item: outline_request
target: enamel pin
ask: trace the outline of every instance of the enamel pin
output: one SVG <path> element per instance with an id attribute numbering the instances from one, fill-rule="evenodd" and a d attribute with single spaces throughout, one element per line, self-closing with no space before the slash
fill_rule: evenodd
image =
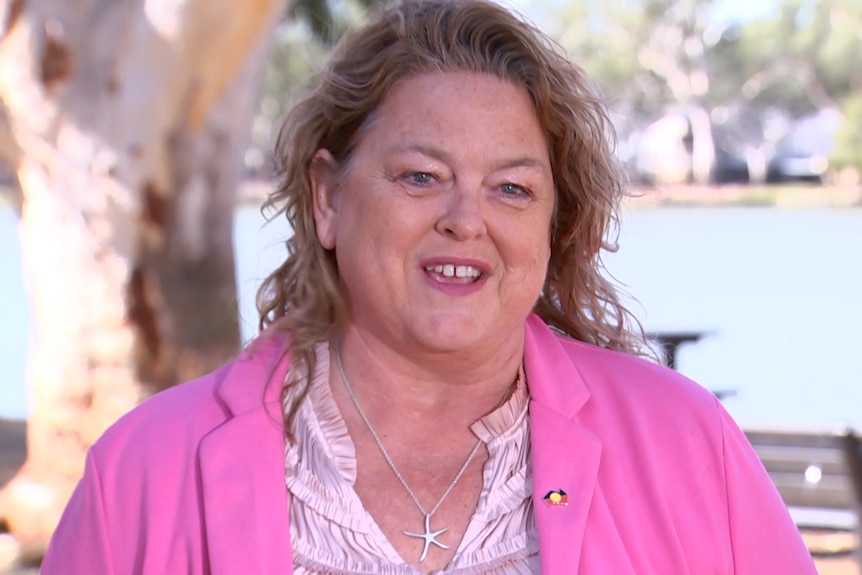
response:
<path id="1" fill-rule="evenodd" d="M 568 498 L 567 494 L 564 490 L 560 489 L 561 490 L 553 490 L 548 492 L 543 499 L 550 506 L 568 506 Z"/>

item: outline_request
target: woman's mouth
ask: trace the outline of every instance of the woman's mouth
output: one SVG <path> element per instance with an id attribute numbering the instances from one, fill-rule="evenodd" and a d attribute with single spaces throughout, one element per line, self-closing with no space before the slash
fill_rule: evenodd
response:
<path id="1" fill-rule="evenodd" d="M 474 266 L 468 265 L 442 264 L 424 266 L 426 272 L 438 275 L 447 279 L 465 279 L 474 281 L 482 275 L 480 270 Z"/>

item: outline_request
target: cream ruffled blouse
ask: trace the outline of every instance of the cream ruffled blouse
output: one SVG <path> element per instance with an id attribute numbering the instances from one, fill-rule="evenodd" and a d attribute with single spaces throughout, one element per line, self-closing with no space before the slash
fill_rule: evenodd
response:
<path id="1" fill-rule="evenodd" d="M 285 456 L 286 485 L 289 492 L 290 535 L 294 562 L 296 575 L 325 574 L 413 575 L 421 572 L 402 559 L 365 509 L 354 489 L 356 466 L 354 446 L 331 392 L 328 375 L 330 356 L 328 344 L 319 344 L 315 350 L 317 362 L 309 392 L 295 416 L 296 441 L 287 446 Z M 477 507 L 453 560 L 441 573 L 470 575 L 485 574 L 527 575 L 540 572 L 537 539 L 531 498 L 532 486 L 529 451 L 528 389 L 522 373 L 510 398 L 501 407 L 473 424 L 470 429 L 486 444 L 489 455 L 484 471 L 484 482 Z M 284 405 L 293 399 L 289 392 Z"/>

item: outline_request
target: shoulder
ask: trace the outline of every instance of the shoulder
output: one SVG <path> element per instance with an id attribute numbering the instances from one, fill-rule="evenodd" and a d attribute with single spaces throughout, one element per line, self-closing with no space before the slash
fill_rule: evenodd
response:
<path id="1" fill-rule="evenodd" d="M 606 349 L 571 339 L 566 336 L 555 334 L 563 348 L 592 394 L 599 397 L 625 399 L 638 403 L 642 407 L 653 406 L 657 407 L 670 404 L 689 403 L 710 409 L 715 405 L 716 399 L 714 395 L 701 385 L 679 372 L 644 358 Z"/>
<path id="2" fill-rule="evenodd" d="M 729 418 L 715 395 L 704 387 L 681 373 L 643 358 L 601 348 L 560 336 L 560 344 L 571 359 L 575 369 L 589 391 L 590 397 L 581 415 L 597 424 L 604 422 L 628 433 L 628 437 L 651 438 L 658 442 L 671 442 L 690 441 L 716 452 L 720 451 Z"/>
<path id="3" fill-rule="evenodd" d="M 716 416 L 717 400 L 713 394 L 702 386 L 678 372 L 643 358 L 603 348 L 573 339 L 550 328 L 536 316 L 532 316 L 528 324 L 525 359 L 535 398 L 565 406 L 563 411 L 578 412 L 580 416 L 591 413 L 628 416 L 634 411 L 642 417 L 652 414 L 658 416 L 683 410 L 695 416 Z"/>
<path id="4" fill-rule="evenodd" d="M 532 348 L 536 379 L 527 381 L 540 387 L 538 400 L 556 413 L 550 415 L 547 409 L 536 411 L 544 418 L 566 416 L 570 433 L 583 432 L 600 445 L 601 457 L 597 479 L 606 509 L 617 517 L 662 517 L 651 525 L 650 536 L 669 542 L 699 561 L 713 553 L 730 558 L 739 569 L 773 573 L 812 573 L 806 551 L 779 495 L 744 434 L 712 392 L 677 372 L 647 360 L 576 341 L 533 321 L 528 349 Z M 642 540 L 643 532 L 623 528 L 635 540 Z M 558 407 L 574 395 L 580 398 L 563 409 Z M 663 554 L 653 559 L 666 562 L 671 555 Z M 549 442 L 540 442 L 533 449 L 548 448 Z"/>
<path id="5" fill-rule="evenodd" d="M 276 404 L 274 418 L 278 417 L 278 398 L 288 360 L 284 352 L 284 339 L 269 337 L 256 339 L 236 358 L 212 372 L 194 380 L 185 382 L 155 394 L 118 419 L 91 448 L 95 460 L 110 465 L 118 465 L 125 459 L 133 458 L 137 461 L 169 464 L 172 458 L 184 457 L 197 449 L 198 442 L 209 433 L 239 414 L 259 411 L 262 415 L 271 412 L 270 405 Z"/>
<path id="6" fill-rule="evenodd" d="M 655 477 L 665 477 L 670 487 L 675 475 L 682 474 L 703 480 L 702 489 L 708 483 L 713 486 L 712 501 L 721 499 L 723 477 L 729 454 L 732 460 L 751 459 L 753 452 L 739 427 L 712 392 L 680 373 L 645 359 L 598 347 L 555 334 L 561 350 L 571 362 L 572 370 L 567 378 L 561 378 L 554 384 L 566 389 L 560 393 L 573 393 L 579 387 L 584 387 L 587 398 L 572 419 L 600 438 L 609 466 L 646 469 Z M 750 477 L 759 481 L 766 475 L 755 470 Z"/>
<path id="7" fill-rule="evenodd" d="M 101 437 L 91 449 L 100 457 L 109 457 L 115 452 L 133 444 L 138 451 L 149 445 L 157 446 L 161 449 L 180 446 L 180 438 L 191 440 L 206 433 L 229 418 L 229 412 L 219 396 L 219 388 L 234 367 L 234 362 L 229 362 L 213 372 L 191 381 L 180 384 L 160 392 L 147 399 L 117 420 Z"/>
<path id="8" fill-rule="evenodd" d="M 707 454 L 714 460 L 721 460 L 725 432 L 736 432 L 732 421 L 713 393 L 680 373 L 645 359 L 587 344 L 550 330 L 546 325 L 533 322 L 527 348 L 528 381 L 534 401 L 554 411 L 559 415 L 588 429 L 605 443 L 606 448 L 615 447 L 625 452 L 637 444 L 641 457 L 649 453 L 663 458 L 694 453 Z"/>

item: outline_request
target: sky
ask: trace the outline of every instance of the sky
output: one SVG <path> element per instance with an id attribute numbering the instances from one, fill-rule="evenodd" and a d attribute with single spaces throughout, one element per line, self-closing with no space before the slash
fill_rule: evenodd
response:
<path id="1" fill-rule="evenodd" d="M 714 0 L 715 8 L 715 18 L 719 21 L 743 21 L 768 14 L 774 8 L 778 0 Z M 503 5 L 513 7 L 518 11 L 525 14 L 541 26 L 541 20 L 539 13 L 543 4 L 549 3 L 549 0 L 496 0 Z"/>
<path id="2" fill-rule="evenodd" d="M 746 20 L 769 14 L 776 4 L 776 0 L 722 0 L 716 2 L 716 18 L 724 20 Z"/>

